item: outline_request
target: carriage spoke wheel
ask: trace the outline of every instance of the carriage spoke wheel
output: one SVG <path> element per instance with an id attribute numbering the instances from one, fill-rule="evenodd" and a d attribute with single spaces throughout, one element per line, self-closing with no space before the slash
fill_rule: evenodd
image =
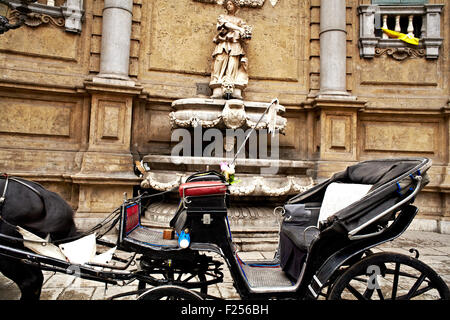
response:
<path id="1" fill-rule="evenodd" d="M 167 283 L 179 286 L 190 288 L 195 288 L 200 289 L 201 294 L 207 294 L 208 288 L 206 273 L 202 272 L 187 272 L 180 270 L 168 270 L 170 271 L 164 270 L 166 271 L 161 272 L 161 278 L 167 281 Z M 138 287 L 139 290 L 145 289 L 146 285 L 145 281 L 140 281 Z"/>
<path id="2" fill-rule="evenodd" d="M 207 294 L 208 287 L 206 283 L 206 277 L 205 273 L 201 272 L 184 272 L 181 270 L 175 270 L 177 271 L 172 271 L 165 274 L 166 279 L 178 285 L 183 286 L 189 286 L 189 284 L 193 284 L 196 288 L 200 288 L 200 293 Z"/>
<path id="3" fill-rule="evenodd" d="M 447 285 L 435 271 L 425 264 L 417 259 L 405 255 L 393 253 L 378 253 L 367 257 L 349 268 L 337 279 L 332 288 L 328 299 L 335 300 L 441 300 L 449 300 L 450 296 L 449 289 Z"/>
<path id="4" fill-rule="evenodd" d="M 170 285 L 155 287 L 146 291 L 136 299 L 141 300 L 170 300 L 174 301 L 183 300 L 204 300 L 199 294 L 195 292 L 182 287 Z"/>

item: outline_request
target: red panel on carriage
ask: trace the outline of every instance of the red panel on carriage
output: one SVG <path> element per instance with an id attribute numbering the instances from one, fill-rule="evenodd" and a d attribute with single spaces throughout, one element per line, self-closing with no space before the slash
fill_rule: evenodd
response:
<path id="1" fill-rule="evenodd" d="M 126 224 L 125 228 L 126 234 L 127 234 L 137 227 L 139 224 L 140 213 L 138 204 L 132 204 L 134 205 L 127 206 L 126 209 Z"/>
<path id="2" fill-rule="evenodd" d="M 179 190 L 180 197 L 187 196 L 201 196 L 205 195 L 224 194 L 226 193 L 227 188 L 225 184 L 217 181 L 199 181 L 197 182 L 190 182 L 180 185 Z"/>

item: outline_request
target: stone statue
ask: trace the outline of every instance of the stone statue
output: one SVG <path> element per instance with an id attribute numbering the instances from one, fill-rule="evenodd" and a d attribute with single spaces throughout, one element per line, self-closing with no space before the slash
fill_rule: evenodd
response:
<path id="1" fill-rule="evenodd" d="M 239 0 L 226 0 L 223 4 L 227 10 L 227 14 L 218 16 L 217 27 L 218 32 L 213 41 L 216 45 L 212 55 L 213 59 L 210 86 L 213 91 L 213 98 L 224 98 L 228 99 L 233 98 L 242 99 L 242 90 L 247 86 L 248 80 L 247 68 L 248 62 L 243 47 L 245 42 L 251 38 L 252 30 L 251 26 L 247 25 L 245 21 L 235 16 L 239 8 Z"/>

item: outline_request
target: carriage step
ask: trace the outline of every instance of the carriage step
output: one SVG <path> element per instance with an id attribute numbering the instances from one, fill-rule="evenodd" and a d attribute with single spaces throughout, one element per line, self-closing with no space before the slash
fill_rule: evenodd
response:
<path id="1" fill-rule="evenodd" d="M 254 288 L 271 287 L 291 287 L 295 284 L 288 278 L 279 265 L 275 266 L 253 264 L 242 262 L 240 266 L 249 285 Z"/>

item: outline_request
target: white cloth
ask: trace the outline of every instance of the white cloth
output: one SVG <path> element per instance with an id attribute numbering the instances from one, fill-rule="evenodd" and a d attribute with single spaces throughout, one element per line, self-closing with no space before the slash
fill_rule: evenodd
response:
<path id="1" fill-rule="evenodd" d="M 24 239 L 24 246 L 29 249 L 36 253 L 53 258 L 62 260 L 66 260 L 66 256 L 61 252 L 60 248 L 59 248 L 51 243 L 46 242 L 46 240 L 41 238 L 34 234 L 24 229 L 17 225 L 17 229 Z"/>
<path id="2" fill-rule="evenodd" d="M 96 237 L 95 232 L 89 235 L 71 242 L 65 243 L 58 246 L 71 263 L 80 264 L 84 264 L 91 261 L 95 257 L 96 251 Z"/>
<path id="3" fill-rule="evenodd" d="M 325 192 L 320 211 L 319 216 L 318 223 L 327 220 L 331 216 L 342 209 L 346 207 L 359 200 L 366 195 L 372 186 L 373 185 L 361 184 L 356 184 L 340 183 L 332 182 L 327 188 Z"/>

